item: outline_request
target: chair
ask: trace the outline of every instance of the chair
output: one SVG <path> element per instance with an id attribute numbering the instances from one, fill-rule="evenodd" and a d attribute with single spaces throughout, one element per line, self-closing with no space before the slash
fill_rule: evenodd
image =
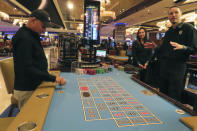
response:
<path id="1" fill-rule="evenodd" d="M 121 50 L 120 52 L 120 56 L 126 56 L 126 51 L 125 50 Z"/>
<path id="2" fill-rule="evenodd" d="M 17 107 L 18 107 L 18 103 L 16 99 L 15 99 L 13 95 L 14 85 L 14 65 L 13 58 L 7 58 L 9 59 L 5 59 L 1 61 L 0 60 L 0 65 L 2 73 L 5 83 L 5 84 L 8 94 L 12 94 L 11 99 L 11 105 L 8 115 L 8 117 L 12 116 L 13 109 Z"/>

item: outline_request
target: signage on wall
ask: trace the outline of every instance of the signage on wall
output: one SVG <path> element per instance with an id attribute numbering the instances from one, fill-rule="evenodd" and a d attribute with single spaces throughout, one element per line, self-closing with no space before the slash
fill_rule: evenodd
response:
<path id="1" fill-rule="evenodd" d="M 125 40 L 126 28 L 126 24 L 124 23 L 117 23 L 115 24 L 114 39 L 116 43 L 123 43 Z"/>

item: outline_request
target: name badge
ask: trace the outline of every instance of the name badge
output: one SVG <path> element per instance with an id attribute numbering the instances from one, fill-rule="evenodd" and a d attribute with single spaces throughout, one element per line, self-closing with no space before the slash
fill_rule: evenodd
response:
<path id="1" fill-rule="evenodd" d="M 181 29 L 179 32 L 179 35 L 182 35 L 183 31 Z"/>

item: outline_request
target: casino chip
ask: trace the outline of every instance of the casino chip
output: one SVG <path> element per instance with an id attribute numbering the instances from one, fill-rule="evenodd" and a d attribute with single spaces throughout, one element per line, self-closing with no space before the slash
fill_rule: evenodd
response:
<path id="1" fill-rule="evenodd" d="M 90 97 L 90 93 L 88 92 L 83 92 L 83 96 L 86 97 Z"/>
<path id="2" fill-rule="evenodd" d="M 147 90 L 142 90 L 141 93 L 147 96 L 157 95 L 153 92 L 148 90 Z"/>
<path id="3" fill-rule="evenodd" d="M 89 88 L 84 86 L 82 87 L 81 88 L 82 91 L 87 91 L 88 89 Z"/>
<path id="4" fill-rule="evenodd" d="M 176 109 L 175 112 L 179 114 L 183 114 L 181 115 L 185 114 L 185 111 L 184 111 L 180 109 Z"/>
<path id="5" fill-rule="evenodd" d="M 59 91 L 56 92 L 60 94 L 64 93 L 64 91 L 63 90 L 59 90 Z"/>

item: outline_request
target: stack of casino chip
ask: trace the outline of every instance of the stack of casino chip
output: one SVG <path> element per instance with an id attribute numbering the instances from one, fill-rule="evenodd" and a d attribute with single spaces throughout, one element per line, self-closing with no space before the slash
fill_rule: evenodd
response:
<path id="1" fill-rule="evenodd" d="M 76 67 L 75 71 L 77 74 L 82 75 L 84 74 L 83 69 L 77 68 Z"/>
<path id="2" fill-rule="evenodd" d="M 113 70 L 112 67 L 109 67 L 108 70 L 110 72 Z"/>
<path id="3" fill-rule="evenodd" d="M 104 74 L 105 73 L 105 69 L 103 68 L 97 68 L 95 69 L 97 74 Z"/>
<path id="4" fill-rule="evenodd" d="M 85 74 L 94 75 L 98 74 L 102 74 L 107 73 L 112 71 L 112 67 L 109 65 L 104 66 L 99 68 L 89 69 L 83 69 L 77 68 L 76 67 L 75 72 L 80 75 Z M 121 70 L 125 70 L 120 67 L 117 69 Z"/>
<path id="5" fill-rule="evenodd" d="M 83 74 L 87 74 L 87 70 L 85 69 L 83 69 Z"/>
<path id="6" fill-rule="evenodd" d="M 114 68 L 118 68 L 119 64 L 115 63 L 117 64 L 114 64 Z"/>
<path id="7" fill-rule="evenodd" d="M 99 72 L 99 68 L 95 68 L 97 75 Z"/>
<path id="8" fill-rule="evenodd" d="M 108 73 L 109 72 L 108 68 L 109 69 L 108 67 L 104 67 L 105 73 Z"/>
<path id="9" fill-rule="evenodd" d="M 100 68 L 100 74 L 104 74 L 105 73 L 105 69 L 104 68 Z"/>
<path id="10" fill-rule="evenodd" d="M 124 67 L 122 66 L 118 66 L 118 70 L 120 71 L 124 71 Z"/>
<path id="11" fill-rule="evenodd" d="M 87 73 L 90 75 L 96 75 L 96 70 L 92 69 L 87 69 Z"/>

